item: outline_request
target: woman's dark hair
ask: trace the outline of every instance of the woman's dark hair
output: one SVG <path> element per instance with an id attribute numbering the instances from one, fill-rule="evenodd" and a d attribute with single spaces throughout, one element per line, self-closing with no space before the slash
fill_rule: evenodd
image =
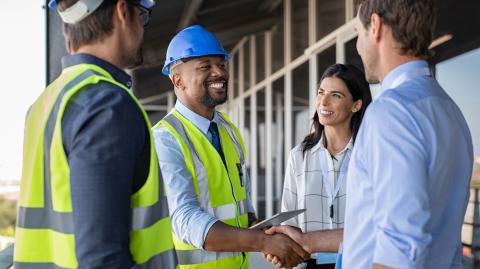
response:
<path id="1" fill-rule="evenodd" d="M 356 67 L 352 65 L 334 64 L 326 69 L 322 76 L 320 81 L 322 81 L 326 78 L 333 77 L 337 78 L 343 81 L 346 85 L 353 98 L 353 101 L 362 100 L 362 106 L 360 110 L 353 114 L 350 126 L 353 138 L 353 143 L 355 143 L 356 136 L 360 127 L 361 122 L 365 113 L 366 109 L 372 100 L 371 94 L 368 82 L 366 81 L 364 73 Z M 303 153 L 315 146 L 320 140 L 325 127 L 319 122 L 318 112 L 314 113 L 312 127 L 313 132 L 306 136 L 301 144 Z"/>

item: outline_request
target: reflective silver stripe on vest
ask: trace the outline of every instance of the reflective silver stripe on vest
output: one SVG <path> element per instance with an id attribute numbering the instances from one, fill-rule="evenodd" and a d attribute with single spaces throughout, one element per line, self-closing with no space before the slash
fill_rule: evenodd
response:
<path id="1" fill-rule="evenodd" d="M 227 220 L 232 219 L 236 217 L 236 207 L 238 207 L 234 204 L 228 204 L 224 205 L 208 209 L 208 212 L 216 217 L 221 220 Z M 237 203 L 239 210 L 239 215 L 247 214 L 247 203 L 245 198 L 244 200 L 240 201 Z"/>
<path id="2" fill-rule="evenodd" d="M 247 200 L 245 199 L 243 200 L 238 202 L 238 207 L 240 211 L 240 215 L 246 214 L 248 213 L 247 210 L 248 212 L 247 208 L 248 210 L 247 204 Z"/>
<path id="3" fill-rule="evenodd" d="M 144 229 L 151 226 L 160 220 L 169 216 L 168 203 L 167 198 L 164 191 L 164 184 L 162 176 L 159 169 L 159 173 L 158 192 L 159 200 L 154 204 L 150 206 L 140 207 L 133 207 L 132 209 L 131 230 L 139 230 Z"/>
<path id="4" fill-rule="evenodd" d="M 145 263 L 136 265 L 132 268 L 139 269 L 173 269 L 176 267 L 177 261 L 177 257 L 176 253 L 174 249 L 172 249 L 158 254 Z"/>
<path id="5" fill-rule="evenodd" d="M 36 263 L 18 262 L 14 262 L 14 268 L 17 269 L 66 269 L 68 268 L 60 267 L 53 263 Z"/>
<path id="6" fill-rule="evenodd" d="M 171 248 L 171 250 L 166 251 L 156 255 L 146 262 L 142 264 L 138 264 L 133 267 L 135 269 L 158 269 L 162 268 L 169 269 L 173 269 L 177 263 L 177 256 L 175 250 Z M 36 263 L 18 262 L 14 262 L 14 269 L 66 269 L 68 268 L 61 267 L 53 263 Z"/>
<path id="7" fill-rule="evenodd" d="M 179 264 L 183 265 L 196 264 L 200 264 L 209 262 L 222 259 L 229 258 L 237 256 L 242 256 L 242 252 L 218 252 L 206 251 L 198 249 L 199 250 L 176 250 L 177 255 Z"/>
<path id="8" fill-rule="evenodd" d="M 182 138 L 186 144 L 192 157 L 195 169 L 195 172 L 197 176 L 197 181 L 199 189 L 200 195 L 200 202 L 203 208 L 209 208 L 210 200 L 208 190 L 208 180 L 206 174 L 206 170 L 197 152 L 194 148 L 193 143 L 190 139 L 186 132 L 184 127 L 180 120 L 173 114 L 169 114 L 163 119 L 168 123 L 175 129 Z"/>
<path id="9" fill-rule="evenodd" d="M 41 208 L 28 208 L 20 206 L 18 212 L 17 227 L 25 228 L 30 229 L 52 229 L 55 231 L 66 234 L 72 234 L 74 231 L 74 227 L 73 222 L 72 213 L 66 213 L 56 212 L 51 209 Z"/>
<path id="10" fill-rule="evenodd" d="M 132 210 L 132 230 L 139 230 L 144 229 L 151 226 L 160 220 L 169 216 L 168 204 L 167 199 L 164 195 L 154 205 L 145 207 L 134 207 Z M 162 184 L 162 182 L 159 183 Z"/>
<path id="11" fill-rule="evenodd" d="M 221 120 L 222 126 L 226 129 L 234 143 L 236 148 L 239 155 L 239 158 L 241 162 L 241 164 L 244 164 L 244 154 L 243 149 L 240 143 L 232 126 L 224 119 L 222 114 L 220 113 L 218 113 L 219 117 Z"/>

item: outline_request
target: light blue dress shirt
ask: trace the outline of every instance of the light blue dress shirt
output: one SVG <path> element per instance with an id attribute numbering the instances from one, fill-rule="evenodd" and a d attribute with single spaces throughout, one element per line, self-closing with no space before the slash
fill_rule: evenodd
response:
<path id="1" fill-rule="evenodd" d="M 471 136 L 465 119 L 457 106 L 430 74 L 426 61 L 412 61 L 397 67 L 386 76 L 382 84 L 382 92 L 379 98 L 369 106 L 360 129 L 352 155 L 347 178 L 347 192 L 346 219 L 344 229 L 343 267 L 349 269 L 362 268 L 371 268 L 376 263 L 395 268 L 425 268 L 430 269 L 461 268 L 461 229 L 468 200 L 473 161 L 473 150 Z"/>
<path id="2" fill-rule="evenodd" d="M 214 216 L 204 211 L 201 207 L 195 192 L 192 178 L 186 167 L 184 157 L 181 151 L 179 143 L 173 135 L 168 132 L 164 126 L 153 130 L 155 145 L 162 174 L 164 181 L 167 186 L 167 194 L 173 231 L 180 240 L 195 247 L 203 249 L 204 241 L 209 230 L 218 219 Z M 211 143 L 212 137 L 208 131 L 210 124 L 209 120 L 195 113 L 185 106 L 180 101 L 176 101 L 175 108 L 179 113 L 194 124 L 207 138 Z M 251 186 L 248 173 L 245 178 L 245 186 L 247 194 L 247 211 L 253 213 L 255 212 L 250 198 Z M 212 121 L 220 125 L 218 112 L 216 112 Z"/>

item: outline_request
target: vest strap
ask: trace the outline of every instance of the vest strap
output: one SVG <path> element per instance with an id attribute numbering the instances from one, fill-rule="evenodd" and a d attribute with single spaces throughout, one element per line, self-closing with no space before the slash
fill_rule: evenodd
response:
<path id="1" fill-rule="evenodd" d="M 30 229 L 51 229 L 61 233 L 68 234 L 74 234 L 74 229 L 73 218 L 72 213 L 60 212 L 56 212 L 52 209 L 40 208 L 30 208 L 19 206 L 18 212 L 17 227 L 25 228 Z"/>
<path id="2" fill-rule="evenodd" d="M 158 194 L 162 197 L 153 205 L 145 207 L 134 207 L 132 210 L 132 225 L 131 230 L 140 230 L 149 227 L 154 224 L 160 220 L 169 216 L 169 212 L 167 198 L 163 195 L 163 191 Z M 163 185 L 162 183 L 158 185 Z"/>
<path id="3" fill-rule="evenodd" d="M 177 264 L 177 255 L 175 250 L 174 249 L 170 249 L 170 250 L 160 253 L 152 257 L 151 259 L 144 263 L 136 265 L 134 268 L 137 269 L 149 269 L 170 268 L 175 268 L 172 266 Z M 159 241 L 162 238 L 158 238 Z"/>
<path id="4" fill-rule="evenodd" d="M 176 250 L 179 265 L 200 264 L 205 263 L 213 261 L 227 258 L 231 258 L 236 256 L 240 256 L 243 254 L 240 252 L 218 252 L 206 251 L 198 249 L 194 250 Z"/>
<path id="5" fill-rule="evenodd" d="M 244 199 L 234 204 L 228 204 L 212 208 L 208 208 L 208 212 L 213 215 L 217 217 L 220 220 L 225 220 L 232 219 L 236 217 L 236 209 L 238 206 L 239 210 L 239 215 L 247 214 L 247 208 L 246 199 Z"/>
<path id="6" fill-rule="evenodd" d="M 17 269 L 67 269 L 69 268 L 61 267 L 53 263 L 35 263 L 19 262 L 15 262 L 14 264 L 14 268 Z"/>

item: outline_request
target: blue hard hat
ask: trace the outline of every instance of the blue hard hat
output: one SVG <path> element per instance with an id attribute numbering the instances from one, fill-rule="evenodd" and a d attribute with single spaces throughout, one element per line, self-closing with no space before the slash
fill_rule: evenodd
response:
<path id="1" fill-rule="evenodd" d="M 225 50 L 215 35 L 198 25 L 194 25 L 184 29 L 175 35 L 168 46 L 165 63 L 161 72 L 165 75 L 170 75 L 170 68 L 172 64 L 180 60 L 193 57 L 199 57 L 211 55 L 223 55 L 226 61 L 232 56 Z"/>

